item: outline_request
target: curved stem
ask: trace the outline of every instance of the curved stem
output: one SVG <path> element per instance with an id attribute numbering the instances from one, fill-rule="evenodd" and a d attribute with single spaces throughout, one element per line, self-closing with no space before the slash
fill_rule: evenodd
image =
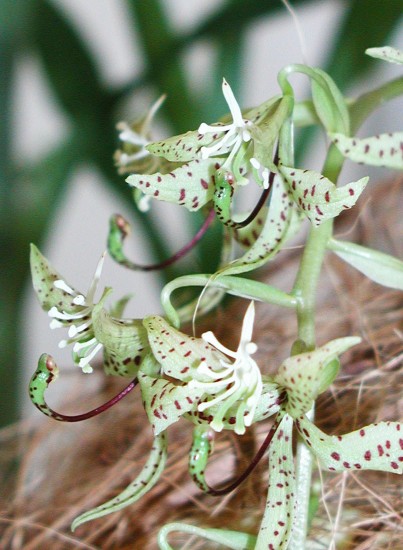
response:
<path id="1" fill-rule="evenodd" d="M 207 489 L 205 492 L 211 495 L 216 496 L 222 496 L 227 494 L 231 492 L 239 486 L 252 472 L 256 467 L 260 461 L 270 444 L 276 432 L 279 423 L 276 421 L 271 428 L 265 439 L 256 453 L 254 457 L 244 471 L 233 481 L 227 486 L 222 488 L 216 489 L 210 486 L 206 482 Z"/>
<path id="2" fill-rule="evenodd" d="M 43 354 L 39 360 L 37 369 L 31 379 L 29 387 L 29 394 L 34 405 L 44 414 L 56 420 L 66 422 L 78 422 L 96 416 L 110 408 L 117 403 L 133 390 L 138 383 L 137 376 L 122 390 L 116 395 L 106 402 L 99 406 L 87 412 L 76 415 L 67 415 L 59 413 L 48 406 L 44 397 L 45 391 L 49 385 L 58 375 L 58 368 L 53 358 L 49 355 Z"/>
<path id="3" fill-rule="evenodd" d="M 216 276 L 207 274 L 202 274 L 198 275 L 191 275 L 179 277 L 167 284 L 163 289 L 161 293 L 161 302 L 167 317 L 173 326 L 180 327 L 180 318 L 170 299 L 172 292 L 178 289 L 193 286 L 200 286 L 204 287 L 208 286 L 224 290 L 229 294 L 252 300 L 260 301 L 290 308 L 295 308 L 297 304 L 297 298 L 271 286 L 261 282 L 239 277 L 231 276 Z"/>
<path id="4" fill-rule="evenodd" d="M 200 228 L 191 240 L 177 252 L 175 254 L 159 263 L 147 265 L 138 264 L 133 262 L 126 257 L 123 251 L 123 242 L 129 232 L 129 223 L 120 215 L 114 215 L 110 221 L 110 229 L 108 237 L 108 251 L 112 258 L 118 263 L 132 270 L 145 271 L 161 270 L 171 265 L 185 256 L 191 250 L 192 250 L 204 235 L 215 218 L 215 211 L 211 210 Z"/>
<path id="5" fill-rule="evenodd" d="M 307 350 L 313 350 L 315 346 L 315 309 L 317 288 L 327 244 L 332 235 L 333 225 L 333 220 L 329 220 L 321 224 L 318 228 L 312 227 L 309 234 L 293 290 L 298 302 L 297 306 L 298 336 L 304 343 Z M 296 496 L 298 504 L 290 547 L 304 550 L 307 532 L 313 455 L 300 439 L 297 446 L 297 470 L 296 479 L 297 483 Z M 332 181 L 336 182 L 344 160 L 332 144 L 329 149 L 322 173 Z M 313 422 L 314 416 L 314 408 L 309 413 Z"/>

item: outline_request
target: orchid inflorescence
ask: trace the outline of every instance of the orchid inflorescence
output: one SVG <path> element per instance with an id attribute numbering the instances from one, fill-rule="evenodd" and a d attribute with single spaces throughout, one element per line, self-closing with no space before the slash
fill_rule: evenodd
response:
<path id="1" fill-rule="evenodd" d="M 127 296 L 108 310 L 105 304 L 113 291 L 106 287 L 98 302 L 94 301 L 104 259 L 103 254 L 86 295 L 77 291 L 58 274 L 34 245 L 30 251 L 34 287 L 42 306 L 52 319 L 50 327 L 68 329 L 68 338 L 61 341 L 61 347 L 72 345 L 73 362 L 85 373 L 91 373 L 94 358 L 102 348 L 105 373 L 131 378 L 130 384 L 109 402 L 82 415 L 68 416 L 54 411 L 47 404 L 43 393 L 59 372 L 53 357 L 43 353 L 30 384 L 30 395 L 35 405 L 47 415 L 61 421 L 79 421 L 106 410 L 137 386 L 155 438 L 151 454 L 141 473 L 120 495 L 76 518 L 73 527 L 121 509 L 139 499 L 157 483 L 167 460 L 167 428 L 183 418 L 194 425 L 194 435 L 189 456 L 189 473 L 197 485 L 208 494 L 222 495 L 237 488 L 267 451 L 269 463 L 269 487 L 264 515 L 258 535 L 177 524 L 161 529 L 159 547 L 168 550 L 167 536 L 171 530 L 182 530 L 234 548 L 304 548 L 305 533 L 295 529 L 296 522 L 303 523 L 306 504 L 298 496 L 303 477 L 295 474 L 293 451 L 293 426 L 299 435 L 298 446 L 305 445 L 317 459 L 321 469 L 335 472 L 366 469 L 403 473 L 403 424 L 396 422 L 378 422 L 343 435 L 327 435 L 314 425 L 313 414 L 316 398 L 330 387 L 340 368 L 339 355 L 361 342 L 359 337 L 343 337 L 315 346 L 313 300 L 324 252 L 330 250 L 377 283 L 403 290 L 403 262 L 386 254 L 332 237 L 332 220 L 344 210 L 353 207 L 369 181 L 367 177 L 337 188 L 336 181 L 344 157 L 357 162 L 403 170 L 403 133 L 398 132 L 362 139 L 350 136 L 355 129 L 347 103 L 331 78 L 321 70 L 294 64 L 279 72 L 281 94 L 248 111 L 242 111 L 228 82 L 224 80 L 222 90 L 231 114 L 215 124 L 201 124 L 197 130 L 160 141 L 151 141 L 151 122 L 163 99 L 158 100 L 144 118 L 132 125 L 120 124 L 122 148 L 115 156 L 120 172 L 130 174 L 126 181 L 135 189 L 135 198 L 139 208 L 146 211 L 152 198 L 178 204 L 191 211 L 206 210 L 206 221 L 196 236 L 172 258 L 154 266 L 141 266 L 125 257 L 122 246 L 130 227 L 120 214 L 111 219 L 107 250 L 115 261 L 133 270 L 162 268 L 180 259 L 201 239 L 215 218 L 222 224 L 226 246 L 217 273 L 185 276 L 168 283 L 160 294 L 165 316 L 150 315 L 142 319 L 123 318 Z M 212 488 L 205 479 L 205 472 L 215 433 L 229 430 L 240 436 L 256 423 L 272 417 L 273 423 L 259 451 L 244 472 L 225 488 Z M 256 301 L 295 309 L 298 320 L 298 336 L 290 354 L 272 376 L 265 373 L 262 365 L 252 357 L 259 347 L 252 341 Z M 180 325 L 195 315 L 211 311 L 227 293 L 249 300 L 235 352 L 225 346 L 210 330 L 197 337 L 182 332 Z M 312 226 L 294 288 L 287 293 L 265 284 L 238 276 L 268 263 L 299 230 L 305 217 Z M 294 166 L 293 126 L 310 124 L 317 120 L 331 140 L 323 174 Z M 309 77 L 313 95 L 307 120 L 302 116 L 287 76 L 296 71 Z M 233 211 L 238 188 L 253 181 L 264 191 L 256 208 L 241 217 Z M 206 285 L 198 302 L 174 309 L 169 298 L 174 289 Z M 367 50 L 370 55 L 401 64 L 402 54 L 389 47 Z M 245 249 L 237 258 L 227 254 L 235 241 Z M 366 100 L 367 115 L 377 105 Z M 352 103 L 357 110 L 360 99 Z M 311 464 L 308 460 L 308 481 Z"/>

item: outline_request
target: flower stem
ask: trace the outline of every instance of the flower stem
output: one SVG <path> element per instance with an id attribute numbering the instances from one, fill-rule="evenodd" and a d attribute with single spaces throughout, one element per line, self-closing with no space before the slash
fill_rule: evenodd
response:
<path id="1" fill-rule="evenodd" d="M 311 229 L 304 251 L 294 287 L 293 292 L 297 299 L 298 338 L 304 342 L 306 350 L 313 350 L 315 346 L 315 311 L 317 287 L 326 250 L 326 246 L 332 235 L 333 221 L 329 220 L 317 227 Z M 290 547 L 296 550 L 304 550 L 307 533 L 313 454 L 300 439 L 297 446 L 296 492 L 297 508 L 296 515 L 294 519 L 292 536 Z M 322 173 L 326 177 L 335 183 L 342 167 L 343 159 L 334 146 L 330 146 Z M 307 415 L 313 422 L 314 416 L 314 406 Z"/>

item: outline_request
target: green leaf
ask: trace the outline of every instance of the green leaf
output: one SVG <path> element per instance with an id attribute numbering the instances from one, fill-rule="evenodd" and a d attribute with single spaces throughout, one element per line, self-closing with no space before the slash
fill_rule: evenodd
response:
<path id="1" fill-rule="evenodd" d="M 349 242 L 339 241 L 335 239 L 331 239 L 328 243 L 327 247 L 338 255 L 342 259 L 349 264 L 375 282 L 381 285 L 392 288 L 403 290 L 403 262 L 396 258 L 387 254 Z"/>
<path id="2" fill-rule="evenodd" d="M 33 22 L 33 42 L 38 49 L 52 87 L 63 108 L 73 117 L 82 120 L 100 113 L 106 103 L 106 94 L 103 90 L 92 58 L 86 46 L 72 25 L 52 1 L 37 0 L 32 10 Z"/>
<path id="3" fill-rule="evenodd" d="M 296 423 L 299 433 L 313 453 L 317 456 L 322 468 L 334 471 L 338 471 L 364 469 L 385 471 L 403 474 L 403 424 L 398 422 L 382 422 L 370 425 L 342 436 L 328 436 L 311 423 L 304 415 Z"/>
<path id="4" fill-rule="evenodd" d="M 287 182 L 295 202 L 300 209 L 314 226 L 318 226 L 326 220 L 336 217 L 339 213 L 345 209 L 351 208 L 355 204 L 366 185 L 369 178 L 365 177 L 355 182 L 349 183 L 342 187 L 337 187 L 328 179 L 319 173 L 311 170 L 304 170 L 283 166 L 279 167 L 281 173 Z"/>
<path id="5" fill-rule="evenodd" d="M 338 362 L 334 361 L 339 355 L 347 350 L 361 341 L 360 337 L 347 337 L 334 340 L 312 351 L 290 357 L 283 362 L 274 378 L 277 383 L 287 391 L 287 402 L 284 409 L 294 418 L 309 411 L 318 395 L 327 389 L 337 375 L 338 371 Z"/>
<path id="6" fill-rule="evenodd" d="M 72 531 L 84 523 L 104 516 L 122 509 L 132 504 L 138 500 L 150 490 L 158 481 L 164 469 L 167 457 L 167 440 L 165 432 L 155 437 L 153 443 L 150 455 L 141 472 L 134 481 L 129 484 L 127 488 L 118 495 L 100 506 L 86 512 L 77 517 L 73 522 L 71 527 Z"/>
<path id="7" fill-rule="evenodd" d="M 287 547 L 288 542 L 291 532 L 296 505 L 294 496 L 296 491 L 294 473 L 294 466 L 292 450 L 292 434 L 293 420 L 289 415 L 285 414 L 278 427 L 269 448 L 268 458 L 269 468 L 269 487 L 266 505 L 256 544 L 255 550 L 265 550 L 269 548 L 276 550 Z"/>
<path id="8" fill-rule="evenodd" d="M 94 335 L 98 342 L 104 345 L 104 369 L 107 374 L 121 376 L 128 376 L 133 377 L 137 372 L 145 356 L 150 351 L 146 331 L 140 319 L 118 319 L 113 317 L 103 308 L 103 299 L 93 308 L 92 317 L 93 329 Z"/>
<path id="9" fill-rule="evenodd" d="M 210 158 L 202 161 L 195 160 L 178 168 L 167 174 L 158 173 L 150 175 L 141 175 L 133 174 L 126 179 L 128 184 L 139 189 L 145 194 L 160 200 L 182 205 L 190 211 L 194 211 L 198 210 L 212 199 L 214 192 L 214 175 L 216 171 L 221 165 L 222 159 L 214 158 Z"/>
<path id="10" fill-rule="evenodd" d="M 392 63 L 403 64 L 403 52 L 395 48 L 388 46 L 382 46 L 384 47 L 373 48 L 369 48 L 365 50 L 366 54 L 374 58 L 380 59 Z"/>
<path id="11" fill-rule="evenodd" d="M 364 139 L 350 138 L 340 133 L 330 134 L 331 139 L 344 156 L 355 162 L 369 165 L 378 166 L 403 170 L 403 132 L 396 132 L 394 133 L 387 133 Z"/>
<path id="12" fill-rule="evenodd" d="M 341 132 L 345 134 L 349 134 L 349 113 L 343 95 L 331 77 L 325 72 L 319 69 L 311 69 L 315 74 L 321 78 L 317 79 L 311 79 L 312 96 L 315 109 L 321 122 L 328 132 Z"/>

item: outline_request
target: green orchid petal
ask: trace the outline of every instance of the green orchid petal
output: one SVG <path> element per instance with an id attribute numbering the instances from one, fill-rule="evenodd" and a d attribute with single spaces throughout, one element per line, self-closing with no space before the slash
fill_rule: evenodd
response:
<path id="1" fill-rule="evenodd" d="M 336 146 L 344 156 L 355 162 L 375 166 L 385 167 L 399 170 L 403 170 L 403 132 L 395 132 L 382 134 L 372 137 L 362 139 L 356 138 L 351 138 L 340 133 L 335 133 L 329 135 Z"/>
<path id="2" fill-rule="evenodd" d="M 263 265 L 275 256 L 281 249 L 286 241 L 292 237 L 299 229 L 301 222 L 301 217 L 294 204 L 291 194 L 284 184 L 282 178 L 276 177 L 274 182 L 271 200 L 263 228 L 258 237 L 246 253 L 220 270 L 219 275 L 225 275 L 238 274 L 253 270 Z"/>
<path id="3" fill-rule="evenodd" d="M 191 410 L 196 410 L 201 398 L 204 393 L 198 388 L 193 387 L 188 384 L 182 385 L 176 385 L 162 378 L 156 378 L 148 375 L 140 370 L 138 377 L 141 389 L 143 403 L 155 436 L 164 431 L 169 426 L 179 420 L 183 415 Z"/>
<path id="4" fill-rule="evenodd" d="M 216 350 L 201 338 L 191 337 L 175 329 L 164 319 L 158 316 L 151 316 L 144 319 L 143 324 L 147 331 L 149 342 L 152 350 L 157 361 L 161 364 L 163 373 L 169 376 L 186 383 L 192 380 L 198 380 L 202 382 L 210 382 L 209 376 L 204 375 L 197 370 L 201 362 L 205 362 L 208 367 L 213 369 L 220 368 L 220 361 L 225 359 L 225 356 Z"/>
<path id="5" fill-rule="evenodd" d="M 158 173 L 150 175 L 143 175 L 133 174 L 126 179 L 128 184 L 139 189 L 147 196 L 153 197 L 158 200 L 174 203 L 185 206 L 188 210 L 193 211 L 198 210 L 212 199 L 215 190 L 214 179 L 214 173 L 221 167 L 222 159 L 214 158 L 210 158 L 205 160 L 195 160 L 189 164 L 185 164 L 166 174 Z"/>
<path id="6" fill-rule="evenodd" d="M 276 382 L 287 391 L 288 399 L 284 409 L 294 418 L 296 418 L 310 410 L 313 402 L 317 397 L 321 393 L 327 389 L 337 375 L 338 371 L 338 363 L 333 361 L 342 353 L 362 340 L 358 337 L 345 337 L 328 342 L 327 344 L 312 351 L 293 356 L 285 360 L 280 367 L 275 378 Z"/>
<path id="7" fill-rule="evenodd" d="M 164 469 L 167 457 L 167 438 L 164 432 L 154 438 L 153 444 L 150 455 L 140 474 L 136 478 L 128 487 L 117 496 L 100 506 L 86 512 L 77 517 L 73 522 L 71 528 L 73 532 L 79 525 L 104 516 L 122 509 L 132 504 L 138 500 L 150 490 L 156 483 L 160 477 Z"/>
<path id="8" fill-rule="evenodd" d="M 313 69 L 309 68 L 309 70 L 316 78 L 311 78 L 312 97 L 315 109 L 321 122 L 328 132 L 341 132 L 345 134 L 349 134 L 350 125 L 349 118 L 349 112 L 344 97 L 332 78 L 325 72 L 320 69 Z"/>
<path id="9" fill-rule="evenodd" d="M 281 173 L 287 182 L 295 202 L 300 209 L 314 226 L 318 226 L 326 220 L 336 217 L 339 213 L 345 209 L 351 208 L 355 204 L 366 185 L 369 178 L 365 177 L 355 182 L 350 183 L 342 187 L 337 187 L 328 179 L 319 173 L 314 171 L 297 169 L 284 166 L 279 167 Z"/>
<path id="10" fill-rule="evenodd" d="M 329 239 L 328 248 L 334 252 L 338 256 L 373 281 L 381 285 L 399 290 L 403 290 L 403 261 L 392 256 L 354 243 Z"/>
<path id="11" fill-rule="evenodd" d="M 388 46 L 382 46 L 384 47 L 373 48 L 369 48 L 365 50 L 366 54 L 374 58 L 380 59 L 389 62 L 399 64 L 403 64 L 403 52 L 395 48 Z"/>
<path id="12" fill-rule="evenodd" d="M 103 304 L 108 293 L 104 294 L 103 299 L 93 308 L 92 321 L 94 335 L 98 342 L 104 346 L 104 369 L 107 374 L 122 376 L 135 376 L 145 356 L 150 350 L 148 342 L 147 333 L 140 319 L 118 319 L 113 317 L 104 309 Z"/>
<path id="13" fill-rule="evenodd" d="M 194 131 L 189 131 L 183 134 L 174 136 L 161 141 L 151 143 L 146 147 L 148 151 L 154 155 L 162 157 L 171 162 L 188 162 L 194 160 L 199 159 L 199 151 L 202 146 L 207 146 L 215 139 L 213 134 L 201 134 L 196 130 Z M 220 123 L 216 124 L 218 130 L 224 124 Z"/>
<path id="14" fill-rule="evenodd" d="M 297 429 L 307 445 L 318 458 L 322 468 L 333 471 L 337 471 L 365 469 L 385 471 L 402 474 L 403 470 L 403 424 L 398 422 L 382 422 L 370 425 L 350 433 L 340 436 L 328 436 L 311 423 L 306 417 L 302 416 L 296 422 Z"/>
<path id="15" fill-rule="evenodd" d="M 251 128 L 250 131 L 253 141 L 253 156 L 261 165 L 273 172 L 277 172 L 277 168 L 273 162 L 273 152 L 274 146 L 278 138 L 282 126 L 287 118 L 291 116 L 293 107 L 293 99 L 289 96 L 285 96 L 280 98 L 273 98 L 268 105 L 266 111 L 263 122 Z"/>
<path id="16" fill-rule="evenodd" d="M 269 466 L 269 487 L 266 505 L 256 544 L 255 550 L 275 550 L 286 548 L 290 536 L 295 508 L 295 487 L 294 466 L 292 450 L 292 435 L 293 419 L 286 413 L 281 420 L 269 448 L 268 458 Z"/>
<path id="17" fill-rule="evenodd" d="M 43 308 L 48 310 L 48 314 L 52 319 L 50 328 L 68 328 L 68 340 L 60 340 L 59 347 L 63 347 L 72 344 L 73 348 L 72 356 L 74 363 L 88 373 L 93 371 L 90 361 L 103 346 L 97 340 L 94 335 L 92 323 L 92 313 L 94 306 L 93 300 L 101 273 L 105 254 L 102 255 L 97 267 L 88 291 L 86 295 L 79 293 L 64 280 L 60 276 L 51 266 L 34 245 L 31 245 L 31 264 L 33 283 L 41 304 Z"/>
<path id="18" fill-rule="evenodd" d="M 169 534 L 176 531 L 186 533 L 193 536 L 197 536 L 224 546 L 233 550 L 255 550 L 256 537 L 246 533 L 221 529 L 206 528 L 206 529 L 182 523 L 173 523 L 165 525 L 159 532 L 158 539 L 159 550 L 173 550 L 167 540 Z"/>
<path id="19" fill-rule="evenodd" d="M 33 286 L 37 296 L 43 309 L 47 311 L 56 306 L 62 311 L 74 314 L 79 312 L 83 309 L 82 305 L 74 303 L 74 297 L 82 294 L 65 282 L 63 278 L 51 265 L 34 244 L 31 244 L 30 259 L 31 270 Z M 54 285 L 56 281 L 64 282 L 66 284 Z M 68 292 L 66 289 L 71 289 L 72 292 Z"/>

